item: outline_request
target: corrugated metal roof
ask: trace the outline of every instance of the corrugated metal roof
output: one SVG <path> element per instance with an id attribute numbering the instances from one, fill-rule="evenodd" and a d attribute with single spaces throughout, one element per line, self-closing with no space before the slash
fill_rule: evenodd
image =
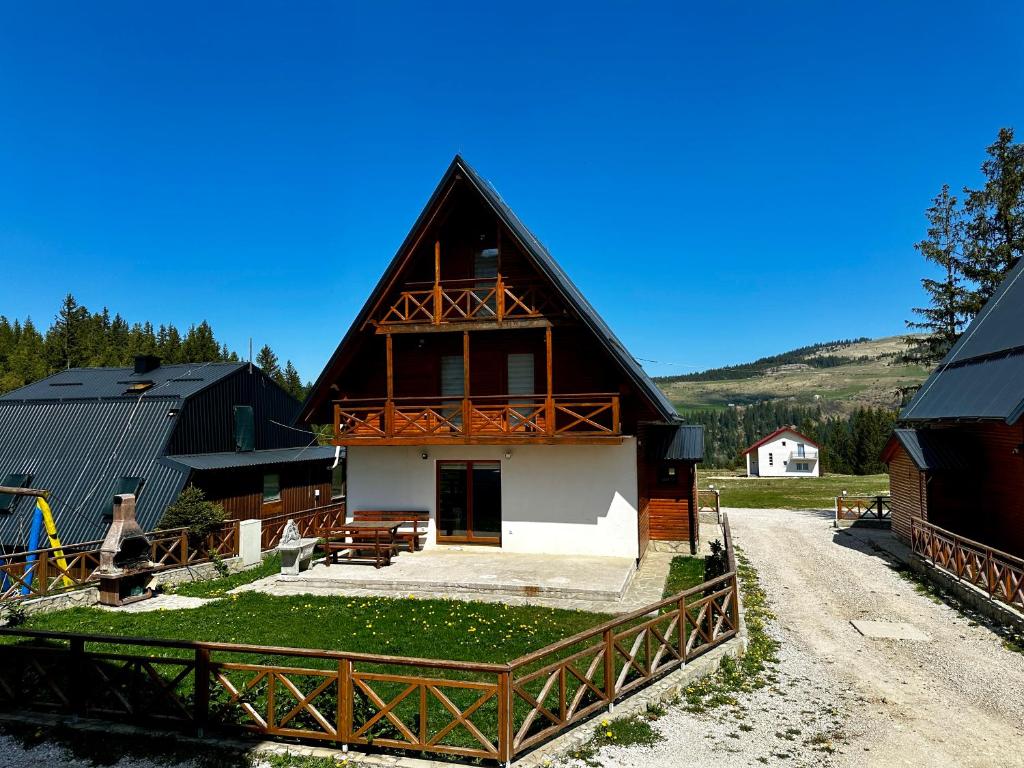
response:
<path id="1" fill-rule="evenodd" d="M 643 434 L 646 445 L 646 454 L 649 459 L 655 461 L 702 461 L 704 456 L 704 427 L 700 425 L 649 425 Z"/>
<path id="2" fill-rule="evenodd" d="M 193 363 L 186 364 L 163 365 L 144 373 L 136 374 L 133 368 L 75 368 L 62 371 L 0 396 L 0 401 L 25 400 L 73 400 L 77 399 L 138 398 L 139 393 L 127 393 L 129 385 L 150 380 L 154 385 L 145 392 L 145 397 L 189 397 L 243 367 L 247 363 Z"/>
<path id="3" fill-rule="evenodd" d="M 944 359 L 922 386 L 900 416 L 902 421 L 923 421 L 969 419 L 998 419 L 1012 425 L 1024 414 L 1024 278 L 1024 259 L 1008 273 L 999 288 L 978 314 Z"/>
<path id="4" fill-rule="evenodd" d="M 137 513 L 140 524 L 148 530 L 155 526 L 167 505 L 175 499 L 187 479 L 188 470 L 159 462 L 160 453 L 174 427 L 175 417 L 168 414 L 181 402 L 177 398 L 155 397 L 125 399 L 29 402 L 0 400 L 0 472 L 31 472 L 33 486 L 51 491 L 50 503 L 61 540 L 69 543 L 103 538 L 109 524 L 102 516 L 122 475 L 146 478 L 138 499 Z M 24 546 L 34 502 L 23 497 L 10 514 L 0 514 L 0 542 Z"/>
<path id="5" fill-rule="evenodd" d="M 893 439 L 899 442 L 919 469 L 928 471 L 945 470 L 962 470 L 970 467 L 971 463 L 958 447 L 955 436 L 949 440 L 943 435 L 941 430 L 911 429 L 901 428 L 894 430 Z"/>
<path id="6" fill-rule="evenodd" d="M 325 376 L 331 371 L 349 341 L 365 323 L 378 298 L 387 288 L 395 272 L 400 268 L 407 250 L 421 226 L 425 224 L 429 212 L 440 198 L 441 191 L 454 175 L 461 172 L 474 185 L 521 242 L 525 250 L 535 261 L 539 269 L 549 277 L 569 304 L 579 315 L 666 422 L 677 422 L 679 418 L 674 406 L 646 373 L 636 359 L 632 356 L 543 245 L 526 227 L 490 184 L 481 177 L 460 155 L 456 155 L 407 237 L 386 269 L 360 312 L 316 381 L 303 407 L 301 418 L 308 419 L 327 395 Z"/>
<path id="7" fill-rule="evenodd" d="M 330 462 L 334 461 L 336 448 L 332 446 L 313 446 L 307 447 L 262 450 L 243 452 L 229 452 L 166 456 L 167 460 L 172 461 L 195 470 L 224 469 L 282 463 L 291 463 L 317 461 Z M 343 447 L 340 454 L 342 460 L 346 454 Z"/>

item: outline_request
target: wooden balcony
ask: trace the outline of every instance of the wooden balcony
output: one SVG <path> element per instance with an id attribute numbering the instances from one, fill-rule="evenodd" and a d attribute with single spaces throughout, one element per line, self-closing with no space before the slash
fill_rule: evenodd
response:
<path id="1" fill-rule="evenodd" d="M 382 306 L 374 320 L 379 329 L 391 332 L 411 326 L 444 326 L 481 323 L 512 324 L 541 320 L 560 311 L 550 288 L 540 282 L 526 281 L 508 282 L 501 275 L 493 279 L 469 279 L 407 284 L 394 300 Z"/>
<path id="2" fill-rule="evenodd" d="M 583 393 L 551 396 L 526 395 L 476 396 L 470 399 L 455 397 L 342 400 L 334 402 L 334 443 L 341 445 L 366 443 L 385 444 L 530 443 L 601 442 L 621 440 L 620 407 L 619 395 Z"/>

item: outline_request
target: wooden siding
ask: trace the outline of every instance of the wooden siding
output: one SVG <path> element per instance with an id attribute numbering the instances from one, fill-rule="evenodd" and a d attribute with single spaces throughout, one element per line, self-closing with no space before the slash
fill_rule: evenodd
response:
<path id="1" fill-rule="evenodd" d="M 696 466 L 690 462 L 660 462 L 641 458 L 638 464 L 638 474 L 641 539 L 644 535 L 643 526 L 647 526 L 649 539 L 659 541 L 688 541 L 691 545 L 691 550 L 695 549 L 697 538 L 696 511 Z M 677 475 L 674 483 L 659 483 L 659 473 L 663 466 L 676 467 Z"/>
<path id="2" fill-rule="evenodd" d="M 976 423 L 936 427 L 952 437 L 963 466 L 956 470 L 941 470 L 925 473 L 919 471 L 902 447 L 897 448 L 890 463 L 893 527 L 899 537 L 910 543 L 909 516 L 913 514 L 952 532 L 1018 556 L 1024 554 L 1024 455 L 1015 452 L 1024 442 L 1024 424 L 1011 427 L 1001 423 Z"/>
<path id="3" fill-rule="evenodd" d="M 925 476 L 916 466 L 902 446 L 897 446 L 889 465 L 891 503 L 891 528 L 898 538 L 909 545 L 911 537 L 910 526 L 910 518 L 914 516 L 927 519 L 926 497 L 923 491 L 926 487 Z"/>
<path id="4" fill-rule="evenodd" d="M 223 505 L 229 518 L 240 519 L 260 519 L 282 514 L 291 514 L 331 502 L 331 472 L 320 464 L 309 464 L 269 465 L 265 467 L 210 471 L 194 473 L 191 482 L 205 491 L 209 499 Z M 281 500 L 272 502 L 263 502 L 263 473 L 277 473 L 280 477 Z M 319 500 L 314 493 L 318 488 L 320 492 Z"/>

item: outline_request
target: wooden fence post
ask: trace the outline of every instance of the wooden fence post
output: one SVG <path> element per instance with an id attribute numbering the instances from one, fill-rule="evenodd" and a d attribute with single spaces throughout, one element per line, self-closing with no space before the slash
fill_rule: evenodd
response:
<path id="1" fill-rule="evenodd" d="M 72 637 L 69 642 L 69 672 L 70 676 L 69 687 L 71 694 L 71 710 L 76 715 L 87 715 L 87 703 L 92 693 L 86 683 L 85 640 L 81 637 Z"/>
<path id="2" fill-rule="evenodd" d="M 194 667 L 193 671 L 195 692 L 194 701 L 194 719 L 197 735 L 202 736 L 209 717 L 210 677 L 210 653 L 208 648 L 198 647 L 195 652 Z"/>
<path id="3" fill-rule="evenodd" d="M 604 664 L 605 686 L 605 696 L 608 704 L 609 712 L 612 709 L 616 694 L 615 668 L 614 657 L 614 634 L 612 628 L 607 628 L 604 633 Z"/>
<path id="4" fill-rule="evenodd" d="M 687 625 L 688 621 L 686 610 L 686 599 L 685 594 L 682 594 L 678 602 L 679 617 L 678 622 L 679 646 L 679 654 L 684 664 L 687 662 L 687 652 L 686 648 L 688 643 Z"/>
<path id="5" fill-rule="evenodd" d="M 511 669 L 498 673 L 498 724 L 497 749 L 499 762 L 506 766 L 511 764 L 514 751 L 513 743 L 514 737 L 514 700 L 512 694 L 512 682 Z"/>
<path id="6" fill-rule="evenodd" d="M 352 670 L 352 661 L 346 657 L 339 661 L 337 728 L 338 740 L 343 744 L 343 749 L 347 751 L 351 738 L 353 714 L 353 703 L 354 691 L 351 680 Z"/>

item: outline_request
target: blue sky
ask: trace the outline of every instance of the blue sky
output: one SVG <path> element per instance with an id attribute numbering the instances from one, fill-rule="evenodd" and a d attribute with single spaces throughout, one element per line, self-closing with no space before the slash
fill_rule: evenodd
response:
<path id="1" fill-rule="evenodd" d="M 1005 124 L 1024 134 L 1024 6 L 1018 3 L 550 3 L 250 3 L 2 3 L 0 14 L 0 266 L 7 277 L 0 313 L 47 324 L 68 290 L 94 310 L 105 304 L 131 321 L 172 322 L 182 327 L 207 318 L 229 346 L 243 353 L 250 336 L 294 361 L 305 378 L 315 378 L 456 151 L 464 154 L 536 232 L 634 353 L 657 375 L 746 360 L 823 339 L 900 333 L 911 306 L 921 301 L 922 261 L 911 246 L 924 232 L 923 210 L 942 184 L 976 184 L 984 149 Z"/>

